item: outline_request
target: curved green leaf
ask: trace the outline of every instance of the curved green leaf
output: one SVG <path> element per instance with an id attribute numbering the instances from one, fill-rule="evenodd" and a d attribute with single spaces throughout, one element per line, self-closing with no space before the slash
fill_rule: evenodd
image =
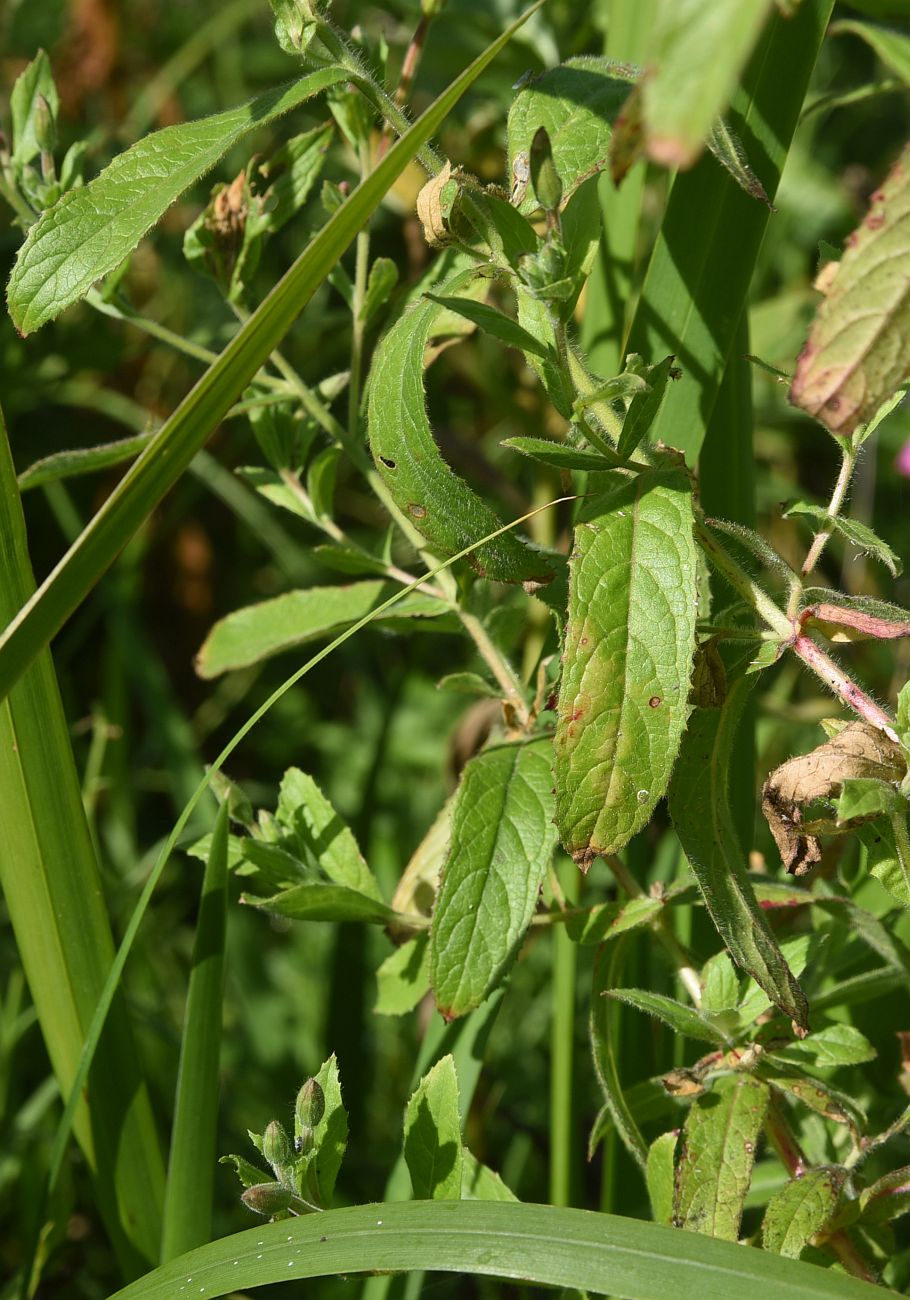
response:
<path id="1" fill-rule="evenodd" d="M 294 886 L 267 899 L 246 895 L 242 900 L 262 911 L 294 920 L 309 921 L 360 921 L 382 925 L 405 920 L 382 902 L 347 887 L 333 884 L 310 883 Z"/>
<path id="2" fill-rule="evenodd" d="M 684 470 L 644 473 L 631 480 L 617 476 L 612 487 L 589 506 L 575 531 L 575 546 L 570 565 L 569 610 L 556 737 L 556 822 L 565 848 L 584 869 L 597 854 L 617 852 L 651 817 L 654 807 L 666 790 L 688 713 L 688 685 L 695 642 L 696 570 L 691 483 Z"/>
<path id="3" fill-rule="evenodd" d="M 321 637 L 333 635 L 382 604 L 396 589 L 396 583 L 369 580 L 342 586 L 328 586 L 293 591 L 231 612 L 213 625 L 197 655 L 196 668 L 201 678 L 210 679 L 228 671 L 246 666 Z M 403 616 L 430 617 L 446 614 L 446 606 L 435 597 L 414 593 L 397 604 L 385 617 L 392 621 Z"/>
<path id="4" fill-rule="evenodd" d="M 910 86 L 910 36 L 904 31 L 857 20 L 841 19 L 831 24 L 830 35 L 851 34 L 862 39 L 869 45 L 888 68 Z"/>
<path id="5" fill-rule="evenodd" d="M 381 1203 L 347 1208 L 252 1228 L 187 1254 L 116 1293 L 110 1300 L 174 1300 L 189 1285 L 208 1299 L 276 1282 L 380 1270 L 404 1272 L 423 1270 L 482 1275 L 555 1287 L 570 1287 L 632 1300 L 666 1300 L 668 1293 L 691 1300 L 768 1300 L 769 1295 L 795 1300 L 881 1300 L 882 1290 L 854 1278 L 728 1242 L 715 1241 L 660 1225 L 580 1210 L 516 1203 L 465 1201 Z"/>
<path id="6" fill-rule="evenodd" d="M 398 507 L 434 548 L 449 556 L 502 525 L 494 513 L 444 461 L 432 434 L 425 407 L 423 375 L 424 351 L 440 305 L 433 301 L 418 304 L 398 320 L 377 348 L 370 376 L 368 414 L 370 444 L 376 464 Z M 471 563 L 484 577 L 507 582 L 549 582 L 555 573 L 551 564 L 530 546 L 509 532 L 478 548 L 471 556 Z M 473 272 L 460 272 L 442 288 L 445 297 L 454 294 L 473 278 Z"/>
<path id="7" fill-rule="evenodd" d="M 834 434 L 847 435 L 869 420 L 910 374 L 910 148 L 905 150 L 881 188 L 872 195 L 870 210 L 859 227 L 848 239 L 831 288 L 817 310 L 790 389 L 790 401 L 818 419 Z"/>
<path id="8" fill-rule="evenodd" d="M 665 1022 L 676 1034 L 688 1036 L 715 1046 L 724 1046 L 728 1044 L 728 1036 L 706 1016 L 668 996 L 650 991 L 634 989 L 609 989 L 607 995 Z"/>
<path id="9" fill-rule="evenodd" d="M 669 813 L 714 923 L 735 962 L 754 978 L 770 999 L 801 1026 L 808 1027 L 808 1007 L 803 992 L 791 972 L 757 902 L 748 877 L 747 867 L 734 824 L 729 799 L 729 769 L 733 760 L 736 731 L 755 676 L 745 676 L 734 683 L 721 709 L 696 709 L 690 720 L 670 786 Z"/>
<path id="10" fill-rule="evenodd" d="M 836 1210 L 846 1175 L 842 1168 L 826 1166 L 812 1169 L 787 1184 L 774 1194 L 768 1204 L 762 1227 L 762 1242 L 764 1249 L 798 1259 L 802 1250 L 830 1219 Z"/>
<path id="11" fill-rule="evenodd" d="M 595 960 L 589 1026 L 593 1062 L 605 1103 L 589 1137 L 588 1154 L 590 1159 L 607 1126 L 607 1115 L 629 1153 L 643 1170 L 647 1167 L 648 1149 L 629 1104 L 627 1091 L 621 1084 L 618 1059 L 620 1047 L 619 1016 L 621 1008 L 613 1003 L 604 995 L 615 987 L 621 977 L 627 950 L 627 942 L 622 936 L 615 945 L 600 947 Z"/>
<path id="12" fill-rule="evenodd" d="M 674 1204 L 674 1221 L 679 1227 L 732 1241 L 737 1241 L 744 1202 L 750 1183 L 756 1145 L 769 1101 L 769 1087 L 747 1075 L 730 1075 L 716 1080 L 711 1091 L 694 1100 L 685 1124 L 678 1162 Z"/>
<path id="13" fill-rule="evenodd" d="M 500 745 L 486 749 L 466 765 L 456 797 L 452 817 L 452 836 L 432 920 L 430 968 L 432 985 L 438 1005 L 446 1017 L 460 1016 L 481 1003 L 514 959 L 537 904 L 540 887 L 556 841 L 553 810 L 550 739 L 546 738 L 523 744 Z"/>
<path id="14" fill-rule="evenodd" d="M 796 502 L 788 507 L 786 514 L 807 516 L 832 529 L 863 553 L 871 555 L 885 565 L 895 578 L 902 573 L 902 564 L 899 556 L 869 527 L 860 521 L 842 516 L 832 517 L 825 508 L 803 502 Z M 910 243 L 908 243 L 908 267 L 910 267 Z M 910 353 L 906 363 L 910 367 Z M 910 205 L 908 205 L 908 217 L 910 217 Z M 910 313 L 908 313 L 908 325 L 910 325 Z M 910 221 L 908 221 L 908 232 L 910 232 Z"/>
<path id="15" fill-rule="evenodd" d="M 288 86 L 279 87 L 236 108 L 199 120 L 167 127 L 144 138 L 116 158 L 98 177 L 86 186 L 69 191 L 33 225 L 18 254 L 7 290 L 8 307 L 14 323 L 22 334 L 31 333 L 85 295 L 95 282 L 119 266 L 177 198 L 250 132 L 284 114 L 349 75 L 341 66 L 333 66 L 312 72 Z"/>
<path id="16" fill-rule="evenodd" d="M 361 853 L 353 833 L 311 777 L 297 768 L 290 768 L 285 773 L 280 786 L 276 818 L 278 823 L 292 831 L 299 856 L 305 860 L 314 860 L 332 883 L 347 887 L 381 902 L 381 894 L 375 878 Z"/>

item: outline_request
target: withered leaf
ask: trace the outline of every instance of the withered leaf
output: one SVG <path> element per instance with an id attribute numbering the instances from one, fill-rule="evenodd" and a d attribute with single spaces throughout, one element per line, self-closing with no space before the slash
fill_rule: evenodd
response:
<path id="1" fill-rule="evenodd" d="M 829 798 L 838 793 L 844 779 L 866 777 L 888 782 L 899 782 L 906 773 L 906 762 L 899 746 L 867 722 L 856 721 L 847 725 L 836 735 L 808 754 L 790 759 L 775 770 L 763 785 L 762 808 L 788 872 L 798 876 L 805 874 L 822 856 L 818 839 L 803 822 L 803 808 L 816 800 Z"/>

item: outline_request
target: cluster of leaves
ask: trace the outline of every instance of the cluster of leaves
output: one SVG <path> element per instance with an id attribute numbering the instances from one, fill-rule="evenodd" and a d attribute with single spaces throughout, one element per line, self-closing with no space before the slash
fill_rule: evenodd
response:
<path id="1" fill-rule="evenodd" d="M 894 1249 L 888 1224 L 910 1208 L 909 1170 L 863 1171 L 910 1121 L 908 1113 L 878 1131 L 830 1072 L 872 1061 L 876 1051 L 858 1028 L 820 1016 L 857 992 L 823 961 L 848 930 L 880 961 L 875 977 L 892 984 L 910 973 L 910 950 L 883 919 L 827 885 L 779 884 L 754 871 L 732 798 L 738 734 L 758 678 L 786 654 L 818 677 L 859 720 L 824 719 L 825 742 L 776 768 L 764 785 L 762 806 L 785 868 L 801 878 L 822 858 L 821 840 L 859 834 L 869 869 L 903 910 L 910 908 L 910 686 L 892 717 L 839 665 L 819 639 L 891 641 L 910 632 L 910 613 L 897 606 L 807 584 L 832 535 L 900 571 L 898 555 L 866 525 L 840 514 L 860 449 L 901 398 L 909 367 L 902 336 L 905 290 L 881 282 L 881 264 L 903 254 L 907 192 L 905 162 L 898 162 L 834 272 L 794 375 L 790 399 L 825 424 L 843 461 L 831 503 L 793 502 L 788 513 L 813 523 L 809 553 L 798 571 L 758 532 L 704 515 L 689 447 L 667 435 L 675 388 L 693 382 L 674 357 L 643 348 L 604 381 L 574 336 L 573 321 L 601 239 L 600 173 L 621 179 L 638 158 L 689 165 L 704 145 L 753 205 L 769 198 L 721 111 L 772 6 L 756 4 L 751 26 L 687 3 L 684 17 L 657 30 L 657 72 L 586 55 L 524 83 L 510 107 L 504 185 L 482 183 L 425 147 L 442 101 L 413 129 L 352 45 L 314 7 L 273 0 L 279 43 L 311 65 L 305 75 L 238 108 L 148 135 L 83 186 L 78 151 L 53 168 L 55 92 L 44 55 L 28 66 L 14 89 L 12 150 L 0 163 L 26 235 L 8 287 L 10 315 L 25 335 L 80 300 L 130 319 L 121 291 L 126 259 L 174 201 L 253 131 L 324 92 L 334 121 L 301 133 L 216 188 L 183 242 L 186 259 L 208 276 L 243 324 L 188 402 L 157 434 L 71 558 L 78 596 L 123 532 L 136 491 L 148 511 L 224 413 L 246 413 L 264 462 L 237 472 L 263 501 L 304 523 L 323 569 L 356 580 L 299 588 L 226 614 L 209 632 L 196 662 L 204 679 L 259 664 L 271 656 L 381 621 L 389 631 L 462 633 L 483 666 L 439 683 L 498 702 L 434 824 L 386 892 L 344 820 L 310 774 L 286 770 L 273 812 L 254 812 L 240 790 L 220 780 L 234 826 L 226 854 L 249 905 L 284 920 L 381 926 L 397 946 L 378 971 L 378 1011 L 405 1015 L 429 993 L 447 1022 L 487 1006 L 537 927 L 562 927 L 576 945 L 599 945 L 590 1036 L 604 1103 L 589 1140 L 592 1153 L 611 1126 L 642 1170 L 656 1221 L 737 1241 L 763 1131 L 786 1173 L 752 1238 L 768 1252 L 821 1260 L 873 1278 Z M 568 549 L 530 513 L 510 523 L 446 461 L 429 419 L 424 372 L 448 344 L 475 333 L 520 353 L 557 415 L 561 437 L 508 437 L 501 446 L 533 465 L 548 498 L 558 480 L 572 504 Z M 278 1220 L 329 1207 L 348 1133 L 334 1056 L 298 1093 L 292 1140 L 277 1119 L 253 1139 L 274 1177 L 232 1155 L 248 1207 Z M 455 1062 L 444 1054 L 418 1084 L 405 1110 L 404 1155 L 417 1199 L 513 1199 L 503 1183 L 464 1147 Z M 619 1004 L 644 1012 L 711 1052 L 661 1078 L 663 1098 L 689 1107 L 681 1126 L 645 1142 L 633 1100 L 620 1082 L 615 1014 Z M 431 174 L 416 203 L 435 261 L 418 282 L 399 291 L 397 268 L 356 231 L 415 153 Z M 309 386 L 276 349 L 319 274 L 327 276 L 352 316 L 350 366 Z M 267 242 L 311 203 L 337 129 L 362 173 L 355 191 L 324 179 L 313 240 L 287 278 L 247 317 Z M 644 892 L 621 857 L 664 800 L 685 861 L 667 885 Z M 654 935 L 692 1002 L 621 984 L 623 944 L 635 930 Z M 583 872 L 605 860 L 623 896 L 577 908 L 566 901 L 553 865 L 559 844 Z M 707 79 L 682 130 L 671 129 L 674 96 L 693 97 L 681 26 L 699 50 L 718 38 L 733 43 L 720 80 Z M 391 522 L 369 536 L 344 521 L 336 488 L 357 475 Z M 539 628 L 535 652 L 519 672 L 501 614 L 513 599 L 491 584 L 511 585 Z M 677 909 L 704 908 L 726 950 L 701 963 L 678 940 Z M 0 646 L 8 674 L 30 616 L 46 638 L 64 615 L 48 587 Z M 122 443 L 80 468 L 101 468 L 136 453 Z M 732 589 L 732 605 L 710 589 L 709 569 Z M 357 234 L 353 276 L 339 257 Z M 190 850 L 211 860 L 217 835 Z M 145 488 L 143 465 L 158 466 L 156 482 Z"/>

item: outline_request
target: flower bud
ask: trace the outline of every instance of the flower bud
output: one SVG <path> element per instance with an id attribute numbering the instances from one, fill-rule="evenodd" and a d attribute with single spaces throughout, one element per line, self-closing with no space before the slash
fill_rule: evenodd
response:
<path id="1" fill-rule="evenodd" d="M 241 1195 L 241 1200 L 245 1206 L 255 1212 L 265 1216 L 272 1216 L 282 1213 L 288 1209 L 293 1198 L 293 1194 L 291 1190 L 277 1183 L 272 1182 L 252 1185 L 244 1190 Z"/>
<path id="2" fill-rule="evenodd" d="M 293 1164 L 294 1154 L 290 1140 L 279 1121 L 273 1120 L 268 1125 L 263 1135 L 262 1146 L 262 1152 L 265 1158 L 271 1166 L 277 1177 L 281 1178 L 284 1171 Z"/>
<path id="3" fill-rule="evenodd" d="M 295 1104 L 295 1148 L 299 1154 L 308 1151 L 312 1145 L 314 1131 L 325 1113 L 325 1097 L 322 1087 L 315 1078 L 309 1078 L 299 1090 Z"/>
<path id="4" fill-rule="evenodd" d="M 52 108 L 46 97 L 39 92 L 35 97 L 34 120 L 35 137 L 41 151 L 49 154 L 53 152 L 57 142 L 56 126 Z"/>

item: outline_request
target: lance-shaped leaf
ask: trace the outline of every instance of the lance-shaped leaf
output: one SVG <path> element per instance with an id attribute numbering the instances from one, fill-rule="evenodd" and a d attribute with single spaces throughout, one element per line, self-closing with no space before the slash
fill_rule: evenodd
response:
<path id="1" fill-rule="evenodd" d="M 293 833 L 292 844 L 301 859 L 315 862 L 331 881 L 381 901 L 381 895 L 376 881 L 361 853 L 353 834 L 311 777 L 297 768 L 289 768 L 282 780 L 276 814 L 277 821 Z"/>
<path id="2" fill-rule="evenodd" d="M 593 1061 L 605 1104 L 590 1134 L 588 1148 L 589 1160 L 593 1154 L 611 1119 L 620 1138 L 631 1155 L 644 1170 L 648 1157 L 648 1149 L 628 1103 L 627 1092 L 620 1080 L 618 1064 L 620 1036 L 618 1023 L 620 1008 L 604 995 L 616 986 L 621 977 L 626 951 L 626 940 L 621 938 L 615 945 L 600 948 L 595 961 L 589 1027 Z"/>
<path id="3" fill-rule="evenodd" d="M 645 1172 L 646 1182 L 654 1222 L 668 1225 L 672 1224 L 675 1177 L 674 1159 L 679 1133 L 672 1131 L 659 1135 L 649 1146 Z"/>
<path id="4" fill-rule="evenodd" d="M 869 213 L 849 239 L 828 294 L 818 308 L 790 390 L 790 400 L 822 422 L 833 434 L 846 435 L 872 418 L 883 401 L 891 396 L 910 372 L 910 148 L 895 165 L 883 186 L 873 194 Z"/>
<path id="5" fill-rule="evenodd" d="M 727 1036 L 708 1017 L 668 996 L 644 990 L 628 989 L 607 990 L 609 996 L 636 1008 L 661 1020 L 677 1034 L 686 1036 L 718 1046 L 724 1046 L 728 1041 Z"/>
<path id="6" fill-rule="evenodd" d="M 247 135 L 348 76 L 343 68 L 334 66 L 315 71 L 288 86 L 279 87 L 234 109 L 201 120 L 172 126 L 147 136 L 118 157 L 89 185 L 69 191 L 33 225 L 18 255 L 8 287 L 8 308 L 20 333 L 28 334 L 84 296 L 96 281 L 120 265 L 175 200 Z"/>
<path id="7" fill-rule="evenodd" d="M 245 894 L 241 900 L 269 913 L 294 920 L 332 922 L 354 921 L 371 923 L 385 926 L 394 921 L 402 922 L 406 920 L 382 902 L 349 888 L 332 884 L 313 883 L 294 886 L 267 899 Z"/>
<path id="8" fill-rule="evenodd" d="M 799 1258 L 803 1249 L 834 1215 L 846 1177 L 846 1170 L 835 1166 L 823 1166 L 809 1170 L 799 1178 L 792 1180 L 772 1196 L 768 1204 L 762 1227 L 762 1244 L 764 1249 L 793 1258 Z"/>
<path id="9" fill-rule="evenodd" d="M 597 452 L 552 441 L 548 439 L 532 437 L 515 437 L 503 440 L 501 445 L 554 468 L 591 472 L 607 471 L 615 468 L 616 463 L 615 459 L 609 459 Z"/>
<path id="10" fill-rule="evenodd" d="M 694 1101 L 686 1121 L 679 1158 L 674 1203 L 674 1221 L 676 1226 L 733 1241 L 737 1240 L 744 1201 L 749 1188 L 756 1144 L 768 1104 L 769 1090 L 764 1084 L 746 1074 L 718 1078 L 710 1092 Z"/>
<path id="11" fill-rule="evenodd" d="M 651 817 L 655 804 L 665 793 L 688 713 L 688 685 L 695 642 L 696 568 L 690 479 L 683 470 L 667 470 L 626 478 L 617 475 L 610 489 L 590 504 L 576 530 L 570 569 L 569 609 L 556 736 L 556 820 L 564 846 L 584 870 L 597 854 L 617 852 Z"/>
<path id="12" fill-rule="evenodd" d="M 453 807 L 451 840 L 433 916 L 431 935 L 431 982 L 440 1010 L 448 1017 L 463 1015 L 482 1002 L 514 959 L 535 908 L 541 884 L 555 844 L 550 740 L 543 739 L 524 744 L 499 745 L 485 750 L 466 765 Z"/>
<path id="13" fill-rule="evenodd" d="M 803 992 L 789 968 L 757 902 L 748 877 L 747 866 L 733 821 L 729 796 L 729 769 L 735 757 L 736 732 L 754 677 L 741 677 L 731 688 L 722 708 L 698 709 L 691 717 L 670 787 L 669 806 L 671 817 L 715 926 L 736 963 L 751 975 L 773 1002 L 804 1028 L 808 1022 L 808 1007 Z"/>
<path id="14" fill-rule="evenodd" d="M 331 637 L 366 615 L 389 598 L 398 587 L 394 582 L 369 580 L 342 586 L 327 586 L 294 591 L 233 611 L 214 624 L 198 653 L 195 667 L 202 678 L 210 679 L 230 670 L 249 665 L 316 639 Z M 446 613 L 446 607 L 437 598 L 414 592 L 399 602 L 385 615 L 378 615 L 376 621 L 394 621 L 399 617 L 435 617 Z"/>
<path id="15" fill-rule="evenodd" d="M 45 100 L 51 115 L 54 119 L 59 109 L 59 96 L 51 70 L 50 61 L 44 50 L 39 50 L 35 58 L 27 65 L 14 84 L 10 98 L 10 111 L 12 122 L 12 161 L 20 169 L 38 156 L 42 148 L 38 138 L 38 118 L 40 97 Z"/>
<path id="16" fill-rule="evenodd" d="M 414 1197 L 419 1200 L 440 1199 L 447 1200 L 460 1199 L 462 1194 L 463 1158 L 459 1112 L 458 1084 L 453 1056 L 447 1054 L 426 1074 L 407 1103 L 404 1125 L 404 1152 L 413 1187 Z"/>
<path id="17" fill-rule="evenodd" d="M 863 1190 L 860 1196 L 860 1205 L 863 1222 L 872 1224 L 890 1221 L 907 1213 L 910 1209 L 910 1166 L 906 1166 L 888 1173 Z"/>
<path id="18" fill-rule="evenodd" d="M 423 302 L 401 316 L 377 348 L 370 377 L 368 416 L 371 448 L 378 468 L 399 508 L 432 546 L 449 556 L 502 527 L 501 520 L 443 460 L 430 428 L 426 412 L 423 381 L 424 351 L 439 308 L 437 302 Z M 549 582 L 554 574 L 553 565 L 510 531 L 478 548 L 470 557 L 472 565 L 488 578 L 509 582 Z M 471 272 L 458 274 L 444 286 L 443 297 L 457 294 L 471 278 Z"/>
<path id="19" fill-rule="evenodd" d="M 842 537 L 863 553 L 870 555 L 885 565 L 895 578 L 902 572 L 902 564 L 900 558 L 887 543 L 882 540 L 871 528 L 857 520 L 841 516 L 832 518 L 824 508 L 803 502 L 796 502 L 785 511 L 787 515 L 799 514 L 815 519 L 821 524 L 831 527 Z M 908 242 L 910 242 L 910 221 L 908 221 Z M 910 268 L 910 252 L 908 252 L 908 268 Z M 908 354 L 908 365 L 910 365 L 910 354 Z"/>
<path id="20" fill-rule="evenodd" d="M 771 9 L 771 0 L 756 0 L 745 6 L 738 0 L 714 0 L 708 5 L 699 0 L 658 0 L 645 60 L 649 71 L 641 86 L 646 152 L 654 160 L 671 167 L 690 167 L 701 152 L 716 116 L 725 110 L 738 78 Z"/>

